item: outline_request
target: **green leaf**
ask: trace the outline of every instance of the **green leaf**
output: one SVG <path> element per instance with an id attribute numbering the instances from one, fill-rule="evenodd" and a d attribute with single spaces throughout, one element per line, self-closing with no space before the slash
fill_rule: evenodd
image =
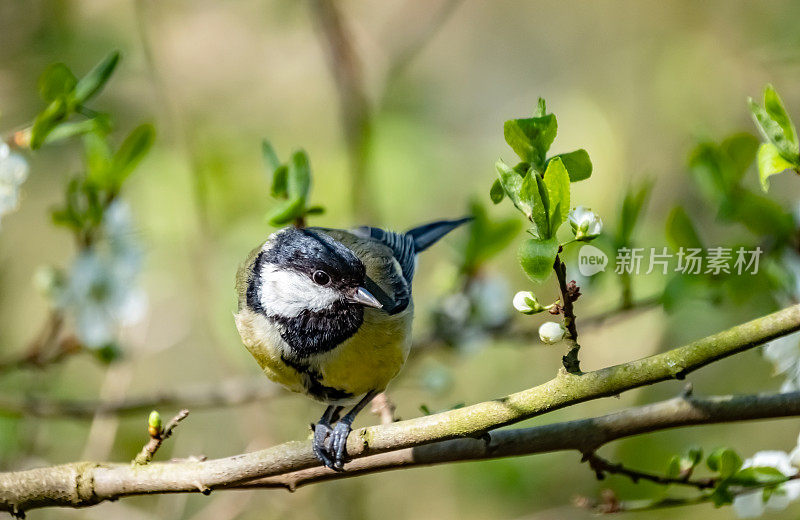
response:
<path id="1" fill-rule="evenodd" d="M 703 449 L 696 447 L 691 447 L 687 452 L 686 458 L 691 464 L 692 468 L 696 467 L 702 461 L 703 455 Z"/>
<path id="2" fill-rule="evenodd" d="M 294 153 L 290 159 L 287 180 L 287 192 L 291 198 L 301 198 L 306 201 L 310 192 L 311 180 L 310 165 L 307 153 L 303 150 L 299 150 Z"/>
<path id="3" fill-rule="evenodd" d="M 265 139 L 262 142 L 262 155 L 264 163 L 270 173 L 274 173 L 281 165 L 281 164 L 275 151 L 269 140 Z"/>
<path id="4" fill-rule="evenodd" d="M 107 134 L 111 129 L 110 118 L 104 115 L 100 115 L 91 119 L 73 122 L 64 122 L 59 124 L 49 133 L 43 144 L 52 144 L 60 142 L 75 136 L 83 135 L 89 133 L 98 133 Z"/>
<path id="5" fill-rule="evenodd" d="M 32 127 L 30 147 L 34 150 L 39 149 L 52 130 L 67 116 L 67 105 L 63 98 L 57 98 L 48 105 L 35 119 Z"/>
<path id="6" fill-rule="evenodd" d="M 539 238 L 550 238 L 552 234 L 550 226 L 550 206 L 547 188 L 540 174 L 535 169 L 530 169 L 523 180 L 520 192 L 520 199 L 522 204 L 530 207 L 530 214 L 529 218 L 534 225 L 534 235 Z"/>
<path id="7" fill-rule="evenodd" d="M 765 107 L 761 107 L 751 99 L 748 100 L 754 120 L 764 137 L 776 147 L 781 157 L 792 164 L 800 162 L 798 145 L 796 132 L 784 109 L 780 99 L 769 84 L 765 89 L 764 97 Z"/>
<path id="8" fill-rule="evenodd" d="M 504 136 L 507 143 L 523 161 L 533 164 L 541 170 L 544 166 L 546 154 L 555 139 L 557 131 L 557 122 L 554 114 L 549 114 L 544 116 L 525 119 L 517 119 L 506 121 L 504 125 Z"/>
<path id="9" fill-rule="evenodd" d="M 285 199 L 288 198 L 288 175 L 289 167 L 284 164 L 278 166 L 273 173 L 271 188 L 271 195 L 275 198 Z"/>
<path id="10" fill-rule="evenodd" d="M 646 201 L 654 184 L 650 181 L 645 181 L 637 190 L 632 187 L 628 188 L 623 199 L 620 211 L 620 218 L 617 236 L 618 247 L 621 247 L 630 245 L 633 232 L 640 217 Z"/>
<path id="11" fill-rule="evenodd" d="M 783 132 L 784 137 L 792 147 L 795 155 L 800 154 L 800 145 L 795 127 L 786 111 L 781 98 L 770 84 L 765 87 L 764 98 L 764 108 L 771 119 L 779 125 Z"/>
<path id="12" fill-rule="evenodd" d="M 777 485 L 787 481 L 788 477 L 775 468 L 771 467 L 749 467 L 740 470 L 734 474 L 731 478 L 732 483 L 745 486 L 762 486 Z"/>
<path id="13" fill-rule="evenodd" d="M 529 202 L 522 200 L 521 193 L 523 182 L 523 178 L 518 172 L 511 168 L 500 159 L 495 164 L 499 179 L 505 193 L 517 208 L 529 219 L 531 218 L 532 210 Z"/>
<path id="14" fill-rule="evenodd" d="M 546 114 L 546 103 L 544 98 L 538 97 L 537 107 L 534 113 L 535 118 L 536 117 L 544 117 Z"/>
<path id="15" fill-rule="evenodd" d="M 56 63 L 49 66 L 41 75 L 39 79 L 39 92 L 43 100 L 49 103 L 60 97 L 67 97 L 74 89 L 77 83 L 77 79 L 66 65 L 62 63 Z"/>
<path id="16" fill-rule="evenodd" d="M 588 152 L 582 148 L 574 151 L 557 155 L 549 159 L 548 163 L 557 158 L 561 159 L 568 173 L 571 182 L 576 182 L 587 179 L 591 176 L 592 170 L 592 164 Z"/>
<path id="17" fill-rule="evenodd" d="M 730 491 L 728 482 L 722 481 L 710 496 L 710 498 L 715 507 L 720 507 L 724 505 L 732 504 L 734 498 L 734 494 Z"/>
<path id="18" fill-rule="evenodd" d="M 144 157 L 151 148 L 155 138 L 155 130 L 153 126 L 149 124 L 143 124 L 133 130 L 130 134 L 123 142 L 117 152 L 113 154 L 111 166 L 115 184 L 118 188 L 122 183 Z"/>
<path id="19" fill-rule="evenodd" d="M 550 223 L 549 227 L 550 235 L 554 236 L 562 223 L 566 221 L 570 206 L 570 178 L 564 164 L 560 158 L 556 157 L 555 159 L 549 162 L 544 177 L 544 183 L 547 189 L 549 204 L 549 219 Z"/>
<path id="20" fill-rule="evenodd" d="M 301 197 L 298 197 L 281 204 L 275 208 L 268 214 L 267 218 L 270 224 L 274 226 L 283 226 L 304 215 L 305 203 L 305 199 Z"/>
<path id="21" fill-rule="evenodd" d="M 100 92 L 111 76 L 119 61 L 120 55 L 119 51 L 114 51 L 106 57 L 99 63 L 85 76 L 79 80 L 75 88 L 75 92 L 74 96 L 77 103 L 82 104 Z"/>
<path id="22" fill-rule="evenodd" d="M 764 143 L 759 147 L 757 157 L 758 161 L 759 177 L 762 189 L 766 193 L 769 189 L 769 182 L 768 178 L 773 175 L 781 173 L 789 169 L 800 170 L 800 166 L 790 163 L 781 155 L 777 147 L 771 143 Z"/>
<path id="23" fill-rule="evenodd" d="M 87 175 L 88 181 L 100 187 L 107 188 L 111 186 L 111 175 L 112 153 L 104 134 L 93 132 L 83 136 L 84 152 L 87 170 Z"/>
<path id="24" fill-rule="evenodd" d="M 518 252 L 518 257 L 520 264 L 528 277 L 533 281 L 537 283 L 542 283 L 547 279 L 552 271 L 555 258 L 557 254 L 559 245 L 555 236 L 547 239 L 526 239 L 520 245 Z"/>
<path id="25" fill-rule="evenodd" d="M 695 248 L 702 249 L 703 245 L 690 217 L 682 207 L 676 206 L 671 212 L 667 219 L 666 236 L 668 242 L 674 250 L 678 250 L 682 247 L 687 248 Z"/>
<path id="26" fill-rule="evenodd" d="M 502 201 L 505 196 L 505 191 L 502 184 L 499 179 L 495 179 L 491 187 L 490 192 L 490 199 L 494 204 L 498 204 Z"/>
<path id="27" fill-rule="evenodd" d="M 708 456 L 707 463 L 708 467 L 713 471 L 718 472 L 721 478 L 726 479 L 732 476 L 741 468 L 743 461 L 736 452 L 726 447 L 722 447 L 715 450 Z"/>
<path id="28" fill-rule="evenodd" d="M 666 474 L 667 478 L 673 479 L 678 478 L 681 474 L 681 457 L 675 455 L 670 458 L 668 465 Z"/>
<path id="29" fill-rule="evenodd" d="M 306 208 L 305 212 L 305 216 L 318 215 L 324 214 L 325 210 L 325 208 L 321 206 L 317 205 Z"/>

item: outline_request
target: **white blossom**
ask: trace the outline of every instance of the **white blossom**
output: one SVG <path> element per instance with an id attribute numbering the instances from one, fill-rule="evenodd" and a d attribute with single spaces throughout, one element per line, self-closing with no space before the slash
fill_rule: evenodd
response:
<path id="1" fill-rule="evenodd" d="M 141 253 L 132 233 L 129 210 L 124 203 L 116 201 L 106 210 L 103 223 L 104 242 L 80 253 L 68 271 L 66 279 L 57 297 L 57 305 L 66 310 L 73 316 L 78 337 L 83 344 L 90 348 L 100 348 L 114 342 L 121 328 L 134 325 L 143 319 L 147 308 L 146 294 L 136 284 L 141 265 Z"/>
<path id="2" fill-rule="evenodd" d="M 539 327 L 539 336 L 541 341 L 547 344 L 554 344 L 560 341 L 564 338 L 566 332 L 564 328 L 560 323 L 554 322 L 546 322 Z"/>
<path id="3" fill-rule="evenodd" d="M 748 493 L 738 495 L 734 498 L 733 507 L 736 514 L 739 518 L 758 518 L 767 510 L 781 510 L 786 508 L 790 502 L 800 498 L 800 480 L 793 480 L 778 486 L 776 490 L 770 494 L 768 499 L 764 501 L 764 494 L 763 489 L 758 489 Z M 800 453 L 800 448 L 796 447 L 791 453 L 775 450 L 759 451 L 750 458 L 744 461 L 742 469 L 750 467 L 773 467 L 788 477 L 797 474 L 798 470 L 794 463 Z"/>
<path id="4" fill-rule="evenodd" d="M 763 354 L 773 365 L 775 373 L 784 376 L 784 381 L 781 388 L 782 392 L 800 391 L 800 333 L 794 333 L 776 339 L 767 344 L 763 349 Z"/>
<path id="5" fill-rule="evenodd" d="M 582 241 L 588 241 L 598 236 L 602 231 L 603 226 L 601 218 L 590 209 L 583 206 L 578 206 L 570 211 L 568 215 L 568 219 L 577 240 Z"/>
<path id="6" fill-rule="evenodd" d="M 5 215 L 16 211 L 19 205 L 19 195 L 21 186 L 27 178 L 29 170 L 28 164 L 24 157 L 11 151 L 8 145 L 4 142 L 0 142 L 0 220 Z"/>
<path id="7" fill-rule="evenodd" d="M 518 291 L 513 298 L 512 303 L 515 309 L 521 313 L 531 315 L 542 311 L 546 309 L 539 304 L 534 294 L 530 291 Z"/>

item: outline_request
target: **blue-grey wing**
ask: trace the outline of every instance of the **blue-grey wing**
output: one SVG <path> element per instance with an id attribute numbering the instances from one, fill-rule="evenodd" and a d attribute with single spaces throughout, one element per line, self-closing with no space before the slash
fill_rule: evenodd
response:
<path id="1" fill-rule="evenodd" d="M 414 275 L 416 250 L 413 236 L 403 233 L 398 233 L 381 229 L 376 227 L 363 226 L 352 230 L 352 233 L 360 237 L 372 239 L 388 247 L 392 250 L 394 256 L 400 265 L 403 276 L 410 287 Z"/>

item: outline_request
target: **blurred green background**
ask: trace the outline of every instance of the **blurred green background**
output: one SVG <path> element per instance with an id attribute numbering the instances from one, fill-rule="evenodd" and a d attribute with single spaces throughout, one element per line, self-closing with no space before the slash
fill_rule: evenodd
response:
<path id="1" fill-rule="evenodd" d="M 361 64 L 374 134 L 367 169 L 374 212 L 350 204 L 351 176 L 337 90 L 327 62 L 326 41 L 306 1 L 0 1 L 0 128 L 4 132 L 28 123 L 42 107 L 35 85 L 40 72 L 59 60 L 81 75 L 112 49 L 121 49 L 124 59 L 96 106 L 115 115 L 117 128 L 124 134 L 142 121 L 151 121 L 158 131 L 157 144 L 124 189 L 146 257 L 141 281 L 150 302 L 146 319 L 123 336 L 124 357 L 110 366 L 81 354 L 47 370 L 0 374 L 0 396 L 11 398 L 129 398 L 189 384 L 258 377 L 259 368 L 240 343 L 232 318 L 236 305 L 233 281 L 240 260 L 272 231 L 264 217 L 273 204 L 259 146 L 267 136 L 282 155 L 299 146 L 309 151 L 314 175 L 313 200 L 329 210 L 311 224 L 347 227 L 371 212 L 374 224 L 400 230 L 436 218 L 462 215 L 474 195 L 486 204 L 497 157 L 513 158 L 501 135 L 503 120 L 529 115 L 541 95 L 560 122 L 553 153 L 586 147 L 595 165 L 592 179 L 572 185 L 572 200 L 597 210 L 609 226 L 628 183 L 652 177 L 656 189 L 636 237 L 641 246 L 664 247 L 664 218 L 677 202 L 686 206 L 709 244 L 726 233 L 687 175 L 686 156 L 699 139 L 719 140 L 736 131 L 755 132 L 745 100 L 773 82 L 796 121 L 800 116 L 800 56 L 800 3 L 731 1 L 399 2 L 342 1 L 338 4 Z M 85 510 L 36 510 L 30 518 L 208 519 L 303 518 L 587 518 L 591 514 L 570 505 L 575 495 L 595 496 L 610 486 L 624 499 L 654 496 L 660 489 L 614 477 L 600 483 L 574 452 L 401 471 L 301 488 L 295 494 L 274 490 L 134 498 Z M 78 146 L 55 146 L 29 156 L 31 167 L 19 211 L 3 219 L 0 235 L 0 358 L 22 350 L 40 327 L 48 308 L 31 281 L 41 265 L 68 266 L 75 251 L 69 234 L 52 226 L 48 210 L 61 201 L 64 182 L 82 166 Z M 400 418 L 418 416 L 422 403 L 434 411 L 485 400 L 547 381 L 560 364 L 561 348 L 542 346 L 535 335 L 528 342 L 486 342 L 420 354 L 389 390 Z M 0 414 L 0 469 L 7 470 L 86 459 L 131 460 L 146 440 L 146 414 L 90 420 L 50 419 Z M 233 408 L 194 411 L 156 458 L 199 454 L 215 458 L 303 437 L 322 407 L 302 397 L 281 393 L 278 397 Z M 749 305 L 715 307 L 705 303 L 688 303 L 669 315 L 658 308 L 582 331 L 582 363 L 586 370 L 645 356 L 770 311 L 755 294 Z M 670 431 L 605 446 L 601 453 L 641 469 L 664 470 L 669 457 L 689 445 L 734 447 L 745 457 L 760 449 L 792 449 L 800 427 L 798 419 Z M 782 381 L 758 351 L 748 352 L 690 375 L 697 394 L 778 390 Z M 456 233 L 421 259 L 415 286 L 418 338 L 431 328 L 430 311 L 453 289 L 454 264 L 465 235 Z M 529 425 L 600 414 L 676 395 L 683 383 L 671 382 L 557 412 L 525 423 Z M 515 244 L 483 269 L 486 276 L 504 276 L 509 297 L 521 289 L 556 297 L 555 285 L 533 288 L 515 262 Z M 585 288 L 576 308 L 579 320 L 618 302 L 619 290 L 612 274 Z M 634 516 L 651 518 L 731 518 L 734 511 L 704 506 Z M 796 179 L 786 175 L 773 178 L 770 196 L 790 209 L 799 192 Z M 662 289 L 665 280 L 652 274 L 634 279 L 634 296 L 646 297 Z M 414 58 L 394 74 L 395 57 L 416 40 L 424 40 Z M 509 203 L 489 209 L 495 218 L 515 215 Z M 800 505 L 771 516 L 796 518 Z M 356 424 L 376 423 L 378 418 L 365 412 Z M 537 324 L 545 318 L 520 316 L 513 319 Z M 747 184 L 757 186 L 755 170 L 747 173 Z"/>

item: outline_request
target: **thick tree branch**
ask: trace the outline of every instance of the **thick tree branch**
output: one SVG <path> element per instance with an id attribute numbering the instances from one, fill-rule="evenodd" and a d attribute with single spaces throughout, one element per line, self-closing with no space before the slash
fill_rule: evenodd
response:
<path id="1" fill-rule="evenodd" d="M 800 416 L 800 392 L 781 394 L 710 397 L 701 399 L 680 397 L 657 403 L 628 409 L 603 416 L 528 428 L 493 431 L 486 439 L 457 439 L 365 457 L 348 464 L 345 472 L 335 472 L 322 466 L 252 481 L 234 487 L 259 488 L 286 488 L 292 490 L 300 486 L 327 480 L 350 477 L 391 470 L 456 462 L 499 458 L 560 451 L 575 450 L 581 453 L 592 453 L 607 443 L 628 437 L 672 428 L 773 418 Z"/>
<path id="2" fill-rule="evenodd" d="M 556 378 L 541 385 L 498 399 L 415 419 L 355 430 L 348 440 L 347 453 L 354 458 L 456 439 L 469 438 L 488 439 L 489 446 L 496 435 L 514 435 L 513 431 L 486 436 L 488 431 L 571 405 L 670 379 L 683 379 L 686 374 L 715 361 L 800 329 L 800 305 L 796 305 L 664 353 L 580 375 L 569 374 L 562 370 Z M 200 462 L 157 463 L 134 468 L 127 464 L 79 463 L 12 473 L 0 474 L 0 510 L 18 511 L 47 506 L 85 506 L 130 495 L 204 490 L 238 485 L 255 479 L 274 476 L 314 467 L 319 464 L 308 441 L 294 441 L 256 452 Z M 547 437 L 556 447 L 570 435 L 551 435 Z M 791 408 L 788 402 L 776 410 L 775 416 L 785 416 Z M 755 406 L 754 417 L 764 417 L 765 406 Z M 746 412 L 738 411 L 728 420 L 737 420 Z M 662 420 L 669 424 L 672 414 Z M 638 412 L 630 417 L 635 422 Z"/>

